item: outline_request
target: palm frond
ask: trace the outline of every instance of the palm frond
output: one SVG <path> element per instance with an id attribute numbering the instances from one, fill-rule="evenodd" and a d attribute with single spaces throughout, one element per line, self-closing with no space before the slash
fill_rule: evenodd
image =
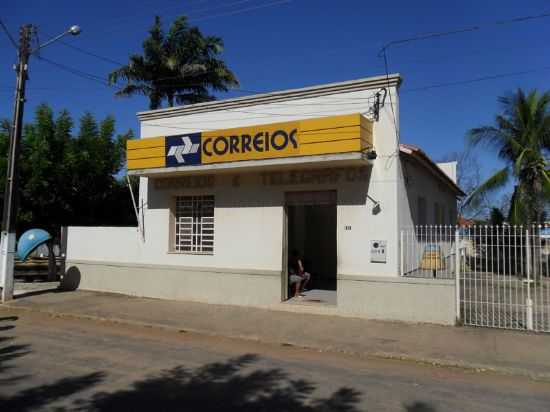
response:
<path id="1" fill-rule="evenodd" d="M 144 84 L 127 84 L 115 93 L 116 96 L 124 97 L 131 96 L 135 94 L 139 94 L 147 96 L 151 93 L 152 89 L 148 86 Z"/>
<path id="2" fill-rule="evenodd" d="M 521 151 L 520 155 L 516 158 L 514 166 L 515 174 L 518 175 L 520 174 L 522 166 L 523 166 L 522 162 L 525 156 L 529 149 L 525 149 Z"/>
<path id="3" fill-rule="evenodd" d="M 495 173 L 471 193 L 467 197 L 464 201 L 465 206 L 477 207 L 484 196 L 489 194 L 505 186 L 508 181 L 509 177 L 509 169 L 506 167 Z"/>

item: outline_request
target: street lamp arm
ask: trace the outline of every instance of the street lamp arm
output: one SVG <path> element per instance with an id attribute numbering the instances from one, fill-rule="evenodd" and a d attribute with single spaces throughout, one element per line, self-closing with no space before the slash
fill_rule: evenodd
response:
<path id="1" fill-rule="evenodd" d="M 72 25 L 69 29 L 62 33 L 56 36 L 51 39 L 40 45 L 35 49 L 30 52 L 30 54 L 33 54 L 37 52 L 43 48 L 51 44 L 69 34 L 74 35 L 79 35 L 81 31 L 80 27 L 76 25 Z"/>

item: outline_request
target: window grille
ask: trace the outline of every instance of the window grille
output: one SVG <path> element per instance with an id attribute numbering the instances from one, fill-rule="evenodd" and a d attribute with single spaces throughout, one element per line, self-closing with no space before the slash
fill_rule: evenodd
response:
<path id="1" fill-rule="evenodd" d="M 174 250 L 178 252 L 205 253 L 213 253 L 214 249 L 214 196 L 179 196 L 176 197 Z"/>

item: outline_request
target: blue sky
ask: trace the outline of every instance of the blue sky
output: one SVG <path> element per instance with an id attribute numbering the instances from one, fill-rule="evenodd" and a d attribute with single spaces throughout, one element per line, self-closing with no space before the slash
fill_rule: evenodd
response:
<path id="1" fill-rule="evenodd" d="M 550 90 L 550 54 L 547 40 L 550 36 L 550 18 L 497 26 L 489 23 L 515 17 L 550 12 L 550 1 L 413 1 L 376 2 L 360 0 L 294 0 L 283 2 L 276 0 L 131 0 L 108 1 L 28 0 L 24 2 L 2 2 L 0 16 L 16 37 L 20 24 L 32 23 L 38 26 L 42 42 L 73 24 L 82 26 L 82 35 L 65 41 L 116 61 L 126 62 L 128 54 L 141 51 L 141 43 L 156 13 L 167 22 L 177 15 L 186 13 L 204 33 L 221 36 L 225 42 L 224 58 L 239 78 L 243 89 L 269 91 L 358 78 L 385 73 L 383 62 L 376 54 L 385 43 L 423 33 L 444 31 L 482 24 L 478 31 L 391 47 L 388 53 L 390 72 L 400 72 L 404 78 L 401 97 L 401 141 L 419 145 L 435 159 L 464 148 L 464 135 L 469 128 L 491 122 L 498 108 L 496 97 L 519 88 Z M 25 118 L 30 119 L 37 104 L 47 102 L 57 111 L 67 107 L 76 119 L 88 110 L 100 118 L 112 113 L 116 118 L 118 130 L 139 129 L 135 113 L 148 107 L 145 97 L 115 98 L 111 90 L 97 83 L 74 76 L 33 58 L 31 65 Z M 103 77 L 116 66 L 55 43 L 41 53 L 49 59 Z M 0 118 L 11 117 L 15 76 L 11 66 L 15 59 L 15 52 L 6 37 L 0 32 Z M 469 84 L 414 91 L 427 86 L 528 70 L 539 70 L 532 73 Z M 485 175 L 496 169 L 498 164 L 491 152 L 479 151 Z M 233 92 L 225 96 L 232 97 L 240 94 Z"/>

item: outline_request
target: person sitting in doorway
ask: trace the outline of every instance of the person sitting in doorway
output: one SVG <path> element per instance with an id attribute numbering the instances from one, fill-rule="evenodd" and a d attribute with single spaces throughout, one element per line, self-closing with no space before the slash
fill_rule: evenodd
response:
<path id="1" fill-rule="evenodd" d="M 303 264 L 298 250 L 293 250 L 289 259 L 288 272 L 289 270 L 289 282 L 291 286 L 294 286 L 294 297 L 302 297 L 305 290 L 305 287 L 312 277 L 309 272 L 305 272 Z"/>

